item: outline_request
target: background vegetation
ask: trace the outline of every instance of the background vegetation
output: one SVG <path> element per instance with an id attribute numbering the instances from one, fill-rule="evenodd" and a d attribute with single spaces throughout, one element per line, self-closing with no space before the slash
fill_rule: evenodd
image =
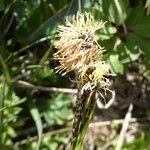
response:
<path id="1" fill-rule="evenodd" d="M 70 137 L 73 114 L 73 108 L 77 90 L 74 84 L 68 79 L 73 77 L 73 73 L 63 77 L 55 73 L 54 69 L 58 62 L 54 61 L 52 55 L 57 50 L 53 47 L 56 40 L 57 25 L 64 23 L 66 17 L 75 14 L 81 5 L 82 11 L 89 11 L 94 15 L 96 20 L 100 20 L 107 21 L 104 28 L 97 32 L 97 39 L 100 45 L 106 48 L 105 56 L 111 66 L 112 72 L 118 75 L 112 79 L 113 87 L 116 93 L 116 101 L 109 109 L 105 110 L 97 108 L 85 142 L 84 150 L 114 149 L 119 143 L 121 134 L 124 141 L 123 150 L 147 150 L 150 146 L 150 117 L 150 63 L 150 16 L 148 13 L 149 8 L 148 1 L 141 0 L 76 0 L 2 0 L 0 2 L 0 149 L 5 150 L 9 149 L 22 150 L 33 150 L 37 149 L 44 150 L 58 150 L 67 149 Z M 128 112 L 128 107 L 133 104 L 133 109 Z M 127 122 L 125 133 L 122 131 Z"/>

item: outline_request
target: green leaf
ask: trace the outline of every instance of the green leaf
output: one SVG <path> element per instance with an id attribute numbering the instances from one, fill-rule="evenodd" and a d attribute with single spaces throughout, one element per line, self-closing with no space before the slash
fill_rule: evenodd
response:
<path id="1" fill-rule="evenodd" d="M 129 4 L 128 5 L 128 0 L 120 0 L 122 1 L 117 0 L 113 0 L 111 1 L 112 3 L 110 4 L 109 11 L 110 21 L 111 21 L 116 24 L 119 25 L 120 25 L 124 24 L 126 19 L 130 12 L 130 10 L 128 6 Z M 107 2 L 106 0 L 105 2 Z"/>
<path id="2" fill-rule="evenodd" d="M 111 23 L 106 23 L 103 28 L 97 31 L 96 38 L 98 40 L 107 40 L 113 37 L 114 35 L 117 31 L 118 30 L 114 27 L 109 24 Z"/>
<path id="3" fill-rule="evenodd" d="M 53 125 L 55 122 L 54 113 L 51 111 L 47 111 L 45 112 L 44 113 L 44 117 L 47 123 L 51 125 Z"/>
<path id="4" fill-rule="evenodd" d="M 123 150 L 129 150 L 130 148 L 130 150 L 134 149 L 139 150 L 148 150 L 150 145 L 150 134 L 146 133 L 148 134 L 139 137 L 134 140 L 132 141 L 134 142 L 130 142 L 125 144 L 124 145 L 122 149 Z"/>
<path id="5" fill-rule="evenodd" d="M 102 4 L 103 11 L 106 16 L 109 16 L 109 10 L 110 4 L 113 2 L 111 0 L 105 1 L 107 0 L 100 0 L 100 1 Z"/>
<path id="6" fill-rule="evenodd" d="M 11 108 L 19 105 L 25 102 L 26 100 L 26 98 L 24 98 L 16 102 L 12 103 L 9 105 L 2 108 L 0 108 L 0 111 L 2 111 L 8 108 Z"/>
<path id="7" fill-rule="evenodd" d="M 8 134 L 12 137 L 15 138 L 17 135 L 15 131 L 12 127 L 9 126 L 7 129 Z"/>
<path id="8" fill-rule="evenodd" d="M 130 14 L 128 18 L 127 17 L 127 21 L 126 21 L 129 27 L 129 29 L 133 29 L 131 28 L 134 27 L 134 25 L 138 24 L 141 20 L 143 17 L 145 12 L 145 8 L 141 5 L 138 5 L 138 6 L 132 9 Z"/>
<path id="9" fill-rule="evenodd" d="M 149 39 L 145 39 L 141 37 L 134 33 L 129 33 L 127 36 L 127 42 L 131 44 L 129 45 L 134 45 L 134 47 L 136 47 L 141 48 L 139 49 L 143 52 L 144 56 L 143 63 L 145 63 L 147 66 L 148 67 L 150 68 L 150 53 L 149 48 L 150 50 L 149 46 L 150 40 Z"/>
<path id="10" fill-rule="evenodd" d="M 50 47 L 45 53 L 42 57 L 39 63 L 39 65 L 43 65 L 44 63 L 48 58 L 52 50 L 52 47 Z"/>
<path id="11" fill-rule="evenodd" d="M 68 97 L 63 94 L 55 94 L 51 97 L 53 98 L 48 101 L 50 102 L 45 105 L 48 107 L 44 112 L 44 115 L 45 119 L 48 123 L 52 125 L 52 124 L 56 124 L 61 125 L 66 123 L 66 120 L 68 120 L 72 118 L 73 116 L 72 111 L 69 107 L 71 103 L 71 101 Z"/>
<path id="12" fill-rule="evenodd" d="M 68 12 L 68 8 L 70 10 L 68 14 L 72 14 L 76 12 L 77 10 L 77 3 L 75 0 L 72 5 L 70 4 L 63 6 L 60 4 L 58 9 L 60 10 L 53 15 L 52 11 L 50 11 L 49 4 L 48 2 L 42 2 L 40 6 L 34 10 L 30 16 L 17 28 L 16 33 L 16 37 L 20 42 L 27 43 L 32 42 L 41 38 L 52 35 L 56 31 L 56 27 L 59 22 L 63 22 L 64 15 L 65 17 Z M 53 3 L 53 8 L 55 2 L 51 2 Z"/>
<path id="13" fill-rule="evenodd" d="M 98 21 L 104 20 L 105 21 L 109 19 L 104 15 L 104 12 L 103 14 L 102 10 L 101 6 L 97 5 L 94 7 L 92 7 L 85 10 L 90 13 L 94 16 L 94 19 Z"/>
<path id="14" fill-rule="evenodd" d="M 130 31 L 134 32 L 142 37 L 146 38 L 150 38 L 150 16 L 145 16 L 145 9 L 142 5 L 138 5 L 136 8 L 132 9 L 132 10 L 129 17 L 128 16 L 127 23 L 128 27 L 129 31 Z"/>
<path id="15" fill-rule="evenodd" d="M 109 59 L 111 66 L 112 69 L 114 73 L 118 73 L 123 74 L 124 70 L 124 66 L 120 63 L 119 59 L 119 55 L 117 54 L 112 54 L 114 55 L 110 55 Z"/>
<path id="16" fill-rule="evenodd" d="M 107 40 L 99 41 L 98 41 L 101 46 L 104 47 L 105 47 L 106 51 L 109 52 L 110 55 L 113 51 L 118 38 L 119 37 L 113 36 L 113 37 Z"/>
<path id="17" fill-rule="evenodd" d="M 142 18 L 139 23 L 138 23 L 133 26 L 132 25 L 132 29 L 135 30 L 133 31 L 142 37 L 146 38 L 150 38 L 150 16 L 146 16 Z"/>
<path id="18" fill-rule="evenodd" d="M 30 111 L 31 114 L 36 126 L 38 133 L 38 141 L 37 145 L 36 150 L 39 150 L 42 137 L 42 129 L 43 131 L 42 126 L 42 121 L 40 115 L 40 114 L 37 107 L 34 102 L 30 101 L 29 105 Z"/>
<path id="19" fill-rule="evenodd" d="M 138 60 L 138 59 L 142 53 L 139 46 L 135 43 L 132 41 L 132 39 L 127 38 L 126 41 L 126 45 L 125 50 L 128 55 L 129 56 L 131 61 L 135 61 Z"/>
<path id="20" fill-rule="evenodd" d="M 1 54 L 0 55 L 0 67 L 4 68 L 3 69 L 4 74 L 8 85 L 11 86 L 11 78 L 9 72 L 9 70 Z"/>

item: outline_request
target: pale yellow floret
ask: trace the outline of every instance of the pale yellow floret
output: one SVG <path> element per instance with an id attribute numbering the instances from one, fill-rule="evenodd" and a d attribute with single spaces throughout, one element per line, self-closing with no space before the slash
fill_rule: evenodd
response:
<path id="1" fill-rule="evenodd" d="M 81 82 L 84 86 L 83 88 L 89 89 L 87 88 L 92 89 L 96 87 L 96 86 L 104 89 L 109 86 L 110 86 L 111 83 L 110 82 L 108 78 L 107 80 L 107 76 L 112 75 L 109 72 L 110 67 L 109 66 L 109 65 L 105 63 L 107 62 L 102 61 L 96 62 L 95 62 L 92 64 L 85 67 L 84 70 L 80 76 L 80 84 Z"/>

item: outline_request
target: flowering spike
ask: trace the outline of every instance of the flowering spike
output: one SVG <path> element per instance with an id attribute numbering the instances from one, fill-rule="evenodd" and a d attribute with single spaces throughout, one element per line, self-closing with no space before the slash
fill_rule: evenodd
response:
<path id="1" fill-rule="evenodd" d="M 71 21 L 70 22 L 67 18 L 66 23 L 66 25 L 60 25 L 58 30 L 58 34 L 59 40 L 57 43 L 56 48 L 59 50 L 54 54 L 54 58 L 58 60 L 60 64 L 60 66 L 56 67 L 57 71 L 63 75 L 64 75 L 69 72 L 72 71 L 76 74 L 77 80 L 82 86 L 82 91 L 86 89 L 88 89 L 92 90 L 96 87 L 99 87 L 105 89 L 110 85 L 110 81 L 105 76 L 110 75 L 109 70 L 109 65 L 105 63 L 107 62 L 102 61 L 103 54 L 103 50 L 99 44 L 97 42 L 95 36 L 95 32 L 103 27 L 104 23 L 95 21 L 93 16 L 89 13 L 86 12 L 83 14 L 79 12 L 77 14 L 73 16 Z"/>
<path id="2" fill-rule="evenodd" d="M 105 92 L 108 91 L 112 93 L 112 97 L 111 101 L 112 103 L 113 96 L 113 92 L 107 88 L 110 86 L 110 82 L 107 76 L 110 75 L 109 70 L 109 65 L 104 61 L 102 61 L 103 57 L 103 50 L 96 40 L 95 36 L 95 32 L 103 27 L 104 23 L 100 22 L 96 22 L 91 14 L 86 12 L 83 14 L 79 12 L 73 16 L 71 21 L 66 20 L 66 26 L 62 25 L 57 28 L 59 28 L 58 33 L 59 40 L 56 46 L 58 50 L 54 55 L 54 58 L 60 62 L 60 66 L 56 67 L 57 71 L 63 75 L 71 71 L 75 72 L 77 82 L 81 85 L 82 89 L 78 96 L 79 96 L 79 100 L 77 100 L 76 105 L 76 112 L 74 121 L 73 125 L 73 129 L 72 150 L 74 150 L 76 146 L 80 149 L 83 142 L 84 137 L 88 127 L 88 125 L 91 120 L 94 110 L 96 102 L 97 101 L 97 104 L 100 108 L 102 104 L 94 98 L 97 93 L 105 100 L 104 95 L 98 91 L 99 88 L 104 90 Z"/>
<path id="3" fill-rule="evenodd" d="M 94 60 L 98 59 L 99 55 L 103 54 L 102 53 L 102 49 L 98 44 L 95 39 L 95 35 L 94 34 L 96 30 L 100 29 L 103 25 L 105 23 L 100 22 L 100 23 L 95 21 L 93 16 L 91 14 L 87 13 L 83 14 L 78 12 L 77 15 L 72 17 L 72 21 L 71 22 L 67 20 L 66 19 L 66 23 L 65 27 L 64 25 L 59 26 L 58 34 L 59 40 L 56 47 L 59 51 L 54 54 L 55 59 L 59 60 L 60 64 L 59 71 L 60 73 L 73 71 L 77 74 L 81 74 L 85 66 L 90 64 Z M 65 74 L 67 73 L 62 73 Z"/>

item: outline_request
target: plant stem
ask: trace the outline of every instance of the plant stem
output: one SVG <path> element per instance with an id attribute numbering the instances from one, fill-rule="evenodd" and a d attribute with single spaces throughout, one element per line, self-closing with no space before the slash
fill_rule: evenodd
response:
<path id="1" fill-rule="evenodd" d="M 2 84 L 0 88 L 0 109 L 2 109 L 4 104 L 5 90 L 6 84 L 5 79 L 6 78 L 2 77 L 2 83 L 0 84 Z M 2 130 L 1 124 L 2 126 L 3 123 L 3 111 L 0 111 L 0 135 Z"/>
<path id="2" fill-rule="evenodd" d="M 1 54 L 0 55 L 0 67 L 4 68 L 3 69 L 3 73 L 4 72 L 2 76 L 1 74 L 2 78 L 2 82 L 0 81 L 2 85 L 0 85 L 0 109 L 3 109 L 4 102 L 5 96 L 6 82 L 7 84 L 10 88 L 11 89 L 11 80 L 7 66 L 5 63 L 3 58 Z M 1 126 L 3 123 L 3 111 L 0 111 L 0 134 L 1 132 Z M 9 90 L 10 93 L 12 91 L 10 90 Z"/>
<path id="3" fill-rule="evenodd" d="M 74 130 L 75 134 L 73 133 L 72 150 L 81 150 L 83 145 L 84 139 L 88 129 L 89 124 L 92 118 L 96 102 L 95 97 L 94 99 L 95 95 L 95 92 L 91 91 L 84 91 L 83 95 L 80 97 L 84 99 L 79 100 L 81 99 L 78 100 L 81 101 L 82 104 L 80 105 L 83 106 L 79 109 L 81 109 L 80 116 L 76 116 L 75 114 L 75 119 L 78 119 L 73 123 L 75 123 Z M 79 114 L 79 111 L 78 112 Z"/>
<path id="4" fill-rule="evenodd" d="M 9 73 L 9 71 L 6 64 L 5 63 L 5 62 L 1 54 L 0 55 L 0 66 L 2 66 L 6 80 L 7 83 L 10 87 L 11 85 L 11 79 Z"/>

